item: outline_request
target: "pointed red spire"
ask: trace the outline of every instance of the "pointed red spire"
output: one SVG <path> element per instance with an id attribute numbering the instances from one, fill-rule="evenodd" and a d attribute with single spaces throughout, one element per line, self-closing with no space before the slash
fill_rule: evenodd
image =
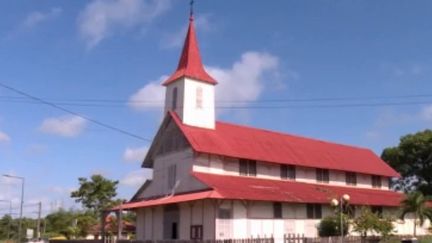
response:
<path id="1" fill-rule="evenodd" d="M 173 82 L 182 77 L 186 77 L 212 84 L 217 84 L 216 80 L 211 77 L 205 70 L 201 60 L 198 44 L 195 31 L 193 15 L 191 14 L 187 34 L 178 66 L 176 71 L 162 84 L 165 86 Z"/>

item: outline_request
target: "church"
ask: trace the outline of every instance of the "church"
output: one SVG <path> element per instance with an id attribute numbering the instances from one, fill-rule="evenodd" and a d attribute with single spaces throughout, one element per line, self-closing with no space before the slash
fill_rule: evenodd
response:
<path id="1" fill-rule="evenodd" d="M 166 87 L 164 118 L 141 167 L 153 169 L 153 180 L 144 182 L 130 202 L 121 205 L 121 210 L 132 210 L 137 213 L 136 232 L 137 240 L 204 240 L 237 239 L 270 236 L 279 241 L 287 234 L 303 234 L 308 237 L 317 237 L 317 225 L 323 217 L 331 215 L 335 210 L 331 203 L 343 197 L 348 201 L 353 214 L 358 214 L 360 207 L 367 206 L 375 212 L 387 215 L 397 215 L 403 194 L 390 189 L 389 180 L 401 176 L 369 149 L 282 133 L 274 131 L 217 121 L 215 111 L 215 88 L 217 81 L 207 73 L 201 59 L 192 13 L 187 33 L 177 69 L 162 85 Z M 412 234 L 413 220 L 395 221 L 396 234 Z M 418 234 L 426 234 L 428 225 L 418 230 Z"/>

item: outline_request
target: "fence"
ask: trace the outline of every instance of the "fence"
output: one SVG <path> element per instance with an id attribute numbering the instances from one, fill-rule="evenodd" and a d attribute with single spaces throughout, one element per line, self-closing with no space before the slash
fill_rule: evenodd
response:
<path id="1" fill-rule="evenodd" d="M 243 239 L 234 239 L 214 240 L 153 240 L 142 241 L 126 240 L 118 240 L 117 243 L 274 243 L 274 238 L 247 238 Z"/>
<path id="2" fill-rule="evenodd" d="M 214 240 L 148 240 L 144 241 L 132 240 L 106 240 L 105 243 L 275 243 L 275 239 L 272 237 L 268 238 L 254 238 L 236 239 Z M 340 237 L 331 237 L 309 238 L 299 234 L 288 234 L 284 236 L 283 242 L 286 243 L 340 243 L 341 241 Z M 353 236 L 344 237 L 343 242 L 346 243 L 380 243 L 380 238 L 370 237 L 366 239 L 362 239 L 361 237 Z M 103 240 L 53 240 L 49 243 L 103 243 Z M 407 237 L 396 236 L 391 238 L 395 241 L 390 242 L 400 242 L 400 240 Z M 418 239 L 425 238 L 423 237 L 418 237 Z M 432 241 L 423 241 L 426 242 L 432 242 Z M 431 240 L 432 238 L 427 238 Z"/>

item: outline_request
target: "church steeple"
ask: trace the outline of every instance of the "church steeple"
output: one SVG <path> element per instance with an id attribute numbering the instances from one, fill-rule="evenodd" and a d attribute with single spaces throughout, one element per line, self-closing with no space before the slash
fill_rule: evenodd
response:
<path id="1" fill-rule="evenodd" d="M 188 125 L 210 129 L 215 129 L 215 85 L 218 83 L 206 72 L 202 63 L 195 31 L 192 8 L 189 20 L 189 25 L 185 41 L 177 69 L 163 84 L 166 88 L 165 107 L 165 114 L 169 111 L 175 112 L 179 117 L 183 123 Z"/>
<path id="2" fill-rule="evenodd" d="M 185 77 L 204 82 L 211 84 L 217 84 L 216 80 L 211 77 L 205 70 L 202 62 L 195 30 L 193 13 L 191 13 L 189 20 L 189 25 L 183 48 L 178 65 L 176 70 L 163 84 L 165 86 L 173 82 L 174 82 L 180 78 Z"/>

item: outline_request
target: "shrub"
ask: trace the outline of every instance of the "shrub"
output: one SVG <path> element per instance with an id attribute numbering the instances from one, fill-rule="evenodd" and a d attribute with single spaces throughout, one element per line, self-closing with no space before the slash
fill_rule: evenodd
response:
<path id="1" fill-rule="evenodd" d="M 340 225 L 341 219 L 340 221 L 340 216 L 329 216 L 322 219 L 318 226 L 318 232 L 320 237 L 339 236 L 340 236 L 341 232 L 340 231 Z M 343 218 L 344 235 L 347 235 L 348 231 L 348 223 L 345 216 Z"/>
<path id="2" fill-rule="evenodd" d="M 385 238 L 390 235 L 394 228 L 392 223 L 392 219 L 388 218 L 382 218 L 376 214 L 372 213 L 370 209 L 365 207 L 361 209 L 361 214 L 353 220 L 353 231 L 360 233 L 361 237 L 366 237 L 370 233 L 377 233 Z"/>

